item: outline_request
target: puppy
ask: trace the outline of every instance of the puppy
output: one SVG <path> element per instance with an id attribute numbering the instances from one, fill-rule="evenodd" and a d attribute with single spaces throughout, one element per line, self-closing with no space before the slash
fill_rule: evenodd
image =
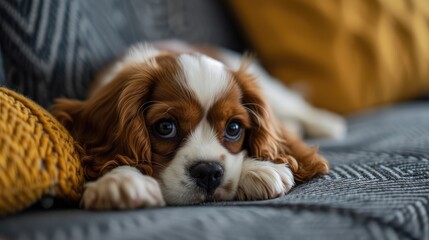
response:
<path id="1" fill-rule="evenodd" d="M 282 196 L 292 188 L 296 181 L 305 181 L 329 171 L 327 161 L 317 153 L 317 149 L 308 147 L 304 142 L 286 130 L 283 123 L 275 116 L 255 77 L 247 72 L 245 65 L 229 67 L 219 61 L 199 53 L 182 51 L 160 50 L 148 44 L 138 44 L 130 49 L 122 58 L 102 72 L 97 79 L 97 86 L 86 101 L 58 99 L 53 106 L 53 113 L 75 138 L 88 181 L 82 199 L 82 205 L 87 209 L 125 209 L 201 203 L 207 201 L 252 200 L 272 199 Z M 341 119 L 327 113 L 317 114 L 319 110 L 313 109 L 298 97 L 290 99 L 290 92 L 282 97 L 282 89 L 275 85 L 273 95 L 267 91 L 268 98 L 276 102 L 274 109 L 287 112 L 288 101 L 304 103 L 304 110 L 310 115 L 304 120 L 313 123 L 311 119 L 326 115 L 342 125 Z M 334 126 L 328 135 L 339 135 L 336 129 L 345 127 Z M 236 65 L 240 58 L 230 55 L 231 65 Z M 301 106 L 290 106 L 297 109 Z"/>

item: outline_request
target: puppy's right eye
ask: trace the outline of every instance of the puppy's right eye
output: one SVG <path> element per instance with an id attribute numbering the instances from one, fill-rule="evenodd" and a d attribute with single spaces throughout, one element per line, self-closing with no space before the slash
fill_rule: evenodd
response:
<path id="1" fill-rule="evenodd" d="M 154 126 L 155 133 L 160 137 L 165 139 L 174 138 L 177 134 L 176 126 L 173 121 L 169 120 L 160 120 L 162 121 L 158 121 Z"/>

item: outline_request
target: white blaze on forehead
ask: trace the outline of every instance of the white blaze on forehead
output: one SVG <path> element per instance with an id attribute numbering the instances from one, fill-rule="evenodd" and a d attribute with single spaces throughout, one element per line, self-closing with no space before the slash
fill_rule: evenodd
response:
<path id="1" fill-rule="evenodd" d="M 186 86 L 195 95 L 206 112 L 222 94 L 222 93 L 226 91 L 230 82 L 227 71 L 222 63 L 203 55 L 197 55 L 183 54 L 179 56 L 179 63 L 181 64 L 184 74 Z"/>
<path id="2" fill-rule="evenodd" d="M 217 136 L 216 138 L 216 133 L 210 125 L 207 120 L 202 120 L 197 126 L 191 133 L 188 139 L 187 143 L 184 147 L 188 149 L 191 152 L 187 153 L 195 159 L 206 160 L 214 160 L 218 159 L 221 153 L 226 151 L 221 145 L 218 141 Z"/>
<path id="3" fill-rule="evenodd" d="M 207 120 L 202 120 L 192 132 L 189 138 L 190 141 L 194 141 L 197 143 L 203 144 L 210 143 L 217 140 L 216 137 L 216 133 L 212 128 L 208 122 Z"/>

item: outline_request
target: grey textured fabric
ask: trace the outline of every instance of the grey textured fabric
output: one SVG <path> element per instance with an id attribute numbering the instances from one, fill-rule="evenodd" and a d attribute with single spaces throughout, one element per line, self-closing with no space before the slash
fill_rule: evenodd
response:
<path id="1" fill-rule="evenodd" d="M 0 50 L 0 86 L 5 86 L 6 84 L 5 78 L 4 76 L 3 63 L 1 51 L 1 47 Z"/>
<path id="2" fill-rule="evenodd" d="M 83 98 L 94 75 L 101 68 L 120 55 L 130 45 L 136 42 L 147 41 L 169 38 L 178 38 L 191 42 L 211 43 L 235 49 L 240 48 L 240 42 L 231 22 L 225 13 L 222 1 L 202 0 L 179 0 L 175 1 L 161 0 L 72 0 L 38 0 L 30 1 L 0 0 L 0 44 L 3 50 L 3 54 L 6 74 L 6 86 L 16 90 L 31 98 L 43 106 L 48 106 L 55 97 Z"/>
<path id="3" fill-rule="evenodd" d="M 0 236 L 22 239 L 206 239 L 429 239 L 429 102 L 417 102 L 376 110 L 349 118 L 349 133 L 346 139 L 339 141 L 315 141 L 311 143 L 320 145 L 322 154 L 326 156 L 332 165 L 332 171 L 327 175 L 319 177 L 296 187 L 288 194 L 282 198 L 266 201 L 209 203 L 195 206 L 173 207 L 116 212 L 90 212 L 74 209 L 28 211 L 0 220 Z"/>

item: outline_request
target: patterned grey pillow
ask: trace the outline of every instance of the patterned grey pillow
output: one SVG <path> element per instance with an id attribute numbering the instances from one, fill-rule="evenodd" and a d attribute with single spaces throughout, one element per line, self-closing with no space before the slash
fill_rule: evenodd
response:
<path id="1" fill-rule="evenodd" d="M 4 74 L 3 65 L 1 50 L 0 48 L 0 86 L 5 86 L 6 83 L 5 82 Z"/>
<path id="2" fill-rule="evenodd" d="M 38 0 L 30 1 L 0 0 L 0 42 L 3 52 L 3 56 L 6 85 L 32 98 L 39 103 L 46 107 L 57 97 L 83 98 L 94 74 L 103 66 L 110 62 L 130 45 L 138 41 L 171 38 L 178 38 L 192 42 L 204 42 L 213 43 L 236 49 L 240 47 L 236 32 L 227 15 L 221 1 L 201 0 L 174 1 L 162 0 L 134 0 L 130 1 L 116 0 L 79 0 L 69 1 L 65 0 L 47 1 Z"/>

